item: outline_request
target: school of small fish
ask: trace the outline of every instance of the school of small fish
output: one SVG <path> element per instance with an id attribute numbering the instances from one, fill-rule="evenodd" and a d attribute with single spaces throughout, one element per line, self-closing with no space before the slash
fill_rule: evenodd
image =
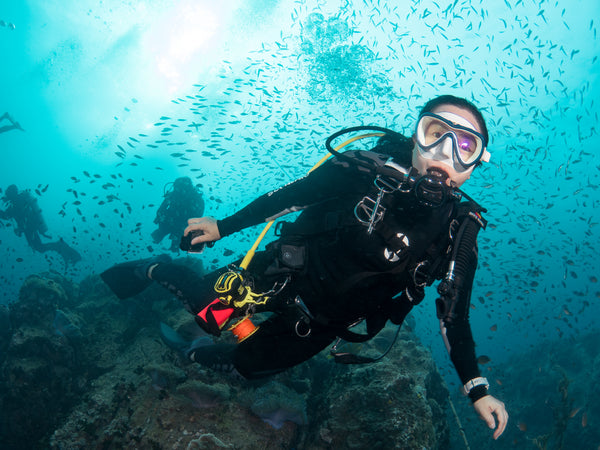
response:
<path id="1" fill-rule="evenodd" d="M 126 199 L 130 190 L 160 189 L 153 180 L 165 167 L 153 162 L 166 156 L 181 175 L 190 176 L 204 191 L 208 213 L 223 218 L 261 194 L 304 175 L 325 153 L 324 139 L 341 128 L 362 124 L 380 125 L 411 135 L 419 108 L 430 98 L 445 92 L 466 97 L 482 108 L 492 139 L 489 147 L 492 157 L 463 188 L 487 209 L 488 228 L 479 235 L 480 259 L 472 301 L 473 328 L 483 355 L 509 351 L 505 336 L 519 336 L 523 346 L 530 347 L 542 340 L 575 335 L 592 326 L 600 295 L 598 280 L 600 181 L 598 94 L 597 16 L 579 17 L 576 4 L 561 0 L 505 0 L 493 3 L 476 0 L 391 2 L 371 0 L 332 2 L 301 0 L 290 2 L 277 39 L 265 42 L 239 60 L 223 58 L 206 79 L 202 79 L 171 100 L 149 129 L 140 124 L 139 132 L 111 145 L 112 167 L 91 167 L 74 174 L 59 215 L 72 223 L 72 236 L 111 243 L 110 253 L 117 244 L 123 257 L 161 250 L 149 244 L 150 225 L 138 218 L 152 215 L 162 200 L 159 196 L 136 203 Z M 243 253 L 255 239 L 254 231 L 239 233 L 235 242 L 206 252 L 206 267 L 216 267 Z M 143 106 L 144 98 L 131 98 L 122 115 Z M 34 189 L 41 196 L 48 187 L 46 181 Z M 479 356 L 481 364 L 490 364 L 490 356 Z M 0 21 L 0 27 L 16 28 L 12 23 Z"/>

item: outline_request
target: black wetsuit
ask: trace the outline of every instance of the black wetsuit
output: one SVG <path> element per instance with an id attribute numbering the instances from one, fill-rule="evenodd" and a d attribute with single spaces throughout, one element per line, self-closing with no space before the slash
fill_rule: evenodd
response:
<path id="1" fill-rule="evenodd" d="M 387 209 L 371 234 L 367 234 L 367 227 L 355 217 L 355 208 L 366 197 L 376 200 L 379 190 L 374 182 L 376 174 L 366 166 L 382 167 L 389 156 L 372 152 L 357 151 L 344 154 L 364 162 L 364 166 L 353 164 L 344 159 L 333 158 L 305 177 L 260 197 L 235 214 L 217 222 L 222 237 L 295 210 L 303 211 L 293 223 L 284 222 L 279 239 L 255 255 L 247 270 L 254 281 L 254 292 L 263 292 L 272 288 L 275 281 L 291 278 L 285 288 L 263 308 L 276 313 L 260 324 L 258 332 L 233 348 L 221 347 L 227 357 L 231 357 L 237 370 L 246 377 L 256 377 L 278 372 L 304 361 L 331 344 L 337 336 L 343 337 L 345 328 L 360 318 L 366 318 L 368 335 L 375 335 L 389 320 L 399 325 L 412 307 L 422 299 L 423 288 L 415 284 L 429 284 L 445 275 L 452 246 L 451 236 L 464 218 L 465 204 L 451 199 L 441 206 L 433 208 L 419 204 L 413 193 L 386 193 L 380 203 Z M 477 248 L 470 249 L 467 275 L 459 290 L 458 301 L 453 310 L 452 318 L 444 321 L 451 358 L 463 383 L 479 376 L 468 318 L 471 287 L 477 262 Z M 160 264 L 153 273 L 153 278 L 179 295 L 192 313 L 196 314 L 217 297 L 211 287 L 224 269 L 207 275 L 201 279 L 171 264 Z M 309 325 L 311 332 L 305 338 L 295 331 L 303 315 L 293 304 L 298 295 L 314 318 Z M 412 295 L 398 295 L 407 289 Z"/>
<path id="2" fill-rule="evenodd" d="M 187 219 L 191 217 L 202 217 L 204 213 L 205 205 L 202 195 L 194 188 L 190 185 L 188 189 L 179 188 L 167 193 L 162 203 L 157 212 L 154 223 L 158 224 L 158 228 L 152 233 L 152 237 L 155 243 L 160 243 L 168 234 L 171 241 L 171 250 L 176 252 L 179 251 L 179 240 L 187 224 Z"/>
<path id="3" fill-rule="evenodd" d="M 16 223 L 15 233 L 19 236 L 24 235 L 28 244 L 34 251 L 42 253 L 49 251 L 54 251 L 60 254 L 66 262 L 76 262 L 82 259 L 80 254 L 66 243 L 62 238 L 54 242 L 42 242 L 41 236 L 48 237 L 45 233 L 49 230 L 48 229 L 37 201 L 29 191 L 25 190 L 18 193 L 6 200 L 10 205 L 5 211 L 0 210 L 0 219 L 13 219 Z"/>

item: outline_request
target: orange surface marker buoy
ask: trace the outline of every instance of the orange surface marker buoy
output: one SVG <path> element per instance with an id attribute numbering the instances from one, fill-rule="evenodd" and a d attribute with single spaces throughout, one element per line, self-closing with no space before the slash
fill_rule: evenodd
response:
<path id="1" fill-rule="evenodd" d="M 249 316 L 243 319 L 231 327 L 230 329 L 237 339 L 239 343 L 243 341 L 249 337 L 256 332 L 259 328 L 252 323 Z"/>

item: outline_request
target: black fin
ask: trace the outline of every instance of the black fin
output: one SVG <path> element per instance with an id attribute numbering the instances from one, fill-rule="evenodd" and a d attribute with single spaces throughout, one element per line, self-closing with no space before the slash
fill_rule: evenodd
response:
<path id="1" fill-rule="evenodd" d="M 117 296 L 120 299 L 128 298 L 140 293 L 152 283 L 152 280 L 145 278 L 141 278 L 136 270 L 140 265 L 141 261 L 133 261 L 116 265 L 99 274 L 103 280 Z"/>
<path id="2" fill-rule="evenodd" d="M 60 254 L 66 263 L 70 262 L 74 263 L 78 262 L 82 259 L 80 254 L 76 250 L 70 246 L 61 238 L 54 244 L 54 247 L 52 249 Z"/>

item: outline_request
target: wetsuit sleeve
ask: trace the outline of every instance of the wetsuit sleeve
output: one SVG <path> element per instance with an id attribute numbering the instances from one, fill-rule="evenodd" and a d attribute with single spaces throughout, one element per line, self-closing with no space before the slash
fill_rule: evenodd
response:
<path id="1" fill-rule="evenodd" d="M 463 384 L 472 379 L 480 376 L 475 354 L 475 346 L 469 321 L 470 293 L 470 289 L 459 292 L 459 299 L 456 310 L 457 316 L 451 321 L 444 319 L 444 324 L 446 331 L 446 335 L 450 350 L 450 357 Z"/>
<path id="2" fill-rule="evenodd" d="M 475 245 L 471 250 L 466 266 L 466 270 L 457 272 L 455 283 L 457 300 L 451 314 L 447 314 L 441 318 L 441 330 L 452 362 L 463 385 L 470 380 L 481 376 L 476 359 L 475 346 L 469 321 L 469 315 L 472 286 L 477 265 L 477 246 Z M 469 396 L 473 402 L 487 394 L 484 387 L 473 388 Z"/>
<path id="3" fill-rule="evenodd" d="M 311 172 L 306 176 L 291 183 L 261 196 L 233 215 L 217 222 L 220 235 L 224 237 L 248 227 L 272 220 L 289 213 L 302 210 L 309 206 L 350 192 L 358 186 L 365 186 L 356 177 L 365 176 L 364 170 L 347 163 L 329 159 L 326 163 Z"/>

